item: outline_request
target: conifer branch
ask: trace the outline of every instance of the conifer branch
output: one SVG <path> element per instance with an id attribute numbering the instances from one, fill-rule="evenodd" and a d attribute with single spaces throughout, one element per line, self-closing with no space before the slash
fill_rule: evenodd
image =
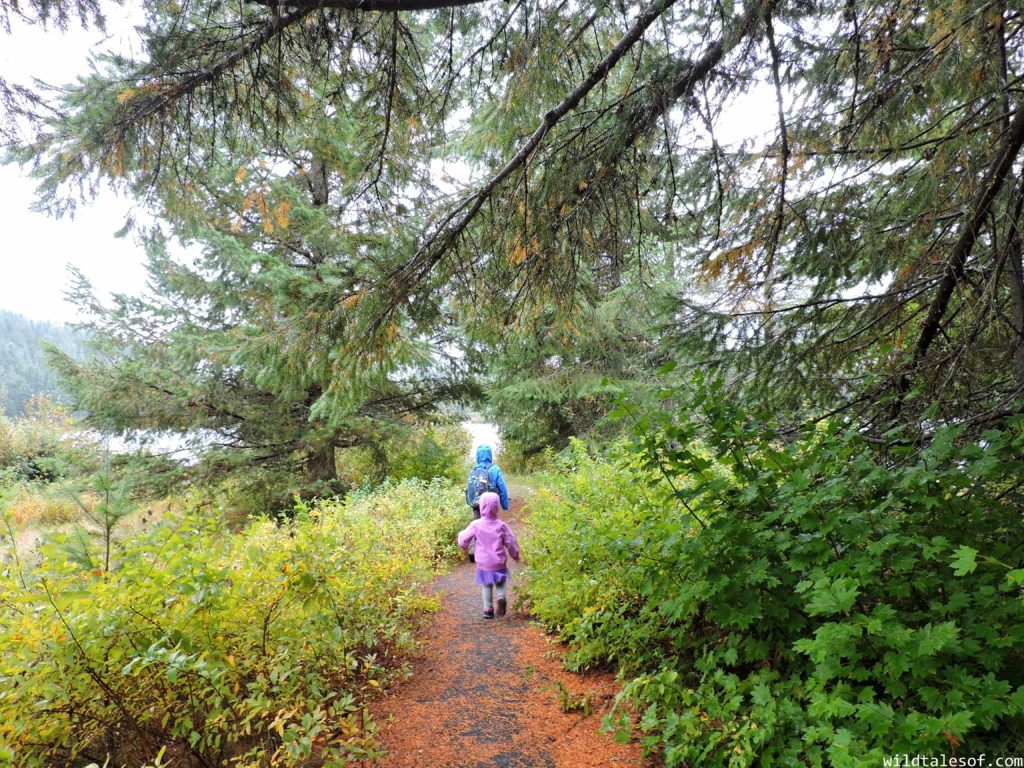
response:
<path id="1" fill-rule="evenodd" d="M 463 200 L 435 228 L 410 260 L 391 272 L 385 281 L 393 297 L 426 279 L 435 265 L 442 259 L 497 189 L 512 173 L 526 165 L 550 130 L 581 102 L 594 87 L 604 79 L 631 47 L 639 41 L 648 27 L 674 4 L 676 0 L 657 0 L 641 12 L 632 26 L 607 55 L 576 88 L 557 105 L 546 113 L 540 123 L 511 159 L 478 190 Z M 730 35 L 712 43 L 701 58 L 687 66 L 684 72 L 669 85 L 655 102 L 630 116 L 627 134 L 632 140 L 667 111 L 669 106 L 691 91 L 696 84 L 706 78 L 725 53 L 750 33 L 761 13 L 764 0 L 754 0 Z M 375 324 L 384 320 L 380 316 Z"/>
<path id="2" fill-rule="evenodd" d="M 211 66 L 159 91 L 149 98 L 136 97 L 126 99 L 120 115 L 112 124 L 117 130 L 118 140 L 122 139 L 129 128 L 139 124 L 148 118 L 163 112 L 173 104 L 190 95 L 202 86 L 215 80 L 231 68 L 278 36 L 286 29 L 302 21 L 314 11 L 315 7 L 297 9 L 269 20 L 250 38 L 218 60 Z"/>
<path id="3" fill-rule="evenodd" d="M 641 37 L 649 26 L 674 4 L 676 0 L 657 0 L 640 13 L 633 25 L 606 56 L 576 88 L 557 105 L 546 113 L 541 122 L 512 158 L 488 181 L 473 194 L 466 198 L 447 215 L 408 261 L 391 272 L 384 282 L 391 288 L 390 295 L 396 298 L 424 280 L 492 196 L 497 187 L 515 171 L 525 165 L 540 145 L 547 133 L 567 114 L 578 105 L 591 90 L 606 77 L 618 62 Z M 387 311 L 374 321 L 378 327 L 386 316 Z"/>
<path id="4" fill-rule="evenodd" d="M 969 216 L 946 262 L 942 277 L 918 336 L 911 368 L 915 368 L 921 363 L 939 332 L 942 319 L 945 314 L 954 291 L 964 277 L 967 261 L 989 211 L 1024 143 L 1024 104 L 1018 103 L 1007 135 L 995 158 L 971 207 Z M 899 381 L 899 391 L 906 392 L 909 388 L 909 371 L 902 374 Z"/>
<path id="5" fill-rule="evenodd" d="M 790 150 L 780 71 L 781 54 L 775 38 L 770 8 L 766 14 L 765 27 L 771 59 L 772 79 L 775 91 L 780 142 L 780 175 L 776 203 L 767 244 L 766 285 L 771 285 L 772 275 L 780 240 L 785 228 L 785 215 L 787 184 L 789 172 Z"/>
<path id="6" fill-rule="evenodd" d="M 275 8 L 281 7 L 311 11 L 323 9 L 334 9 L 371 12 L 412 12 L 453 8 L 477 4 L 488 0 L 286 0 L 279 2 L 272 0 L 244 0 L 248 3 Z"/>

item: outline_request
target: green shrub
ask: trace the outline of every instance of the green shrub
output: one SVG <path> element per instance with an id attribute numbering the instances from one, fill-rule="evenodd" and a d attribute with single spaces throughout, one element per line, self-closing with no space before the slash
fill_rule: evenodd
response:
<path id="1" fill-rule="evenodd" d="M 550 449 L 543 451 L 529 450 L 520 441 L 501 439 L 498 461 L 505 473 L 517 475 L 529 475 L 544 471 L 554 462 L 553 453 Z"/>
<path id="2" fill-rule="evenodd" d="M 424 480 L 443 478 L 456 482 L 465 482 L 466 462 L 470 446 L 470 435 L 458 424 L 438 424 L 426 426 L 406 434 L 390 437 L 368 446 L 339 450 L 339 476 L 343 483 L 355 487 L 383 482 L 386 478 L 395 479 L 417 478 Z"/>
<path id="3" fill-rule="evenodd" d="M 0 763 L 20 768 L 100 764 L 140 766 L 161 759 L 167 764 L 244 767 L 319 765 L 340 767 L 377 753 L 371 724 L 361 702 L 384 682 L 400 673 L 418 620 L 437 604 L 421 592 L 436 564 L 453 551 L 453 539 L 465 516 L 460 489 L 438 482 L 430 484 L 408 481 L 346 502 L 299 506 L 291 522 L 256 519 L 238 534 L 230 534 L 216 518 L 191 512 L 126 545 L 111 571 L 82 572 L 55 547 L 41 568 L 25 576 L 10 568 L 0 582 Z"/>
<path id="4" fill-rule="evenodd" d="M 405 444 L 406 450 L 400 450 L 389 465 L 389 476 L 395 478 L 417 478 L 427 480 L 434 478 L 443 478 L 456 482 L 465 482 L 466 461 L 470 448 L 470 436 L 460 424 L 440 424 L 429 426 L 417 435 L 416 439 Z"/>
<path id="5" fill-rule="evenodd" d="M 69 406 L 42 395 L 36 395 L 26 404 L 24 417 L 11 421 L 0 416 L 0 471 L 7 470 L 16 480 L 48 483 L 72 475 L 93 471 L 98 467 L 100 450 L 95 437 L 82 429 L 71 416 Z"/>
<path id="6" fill-rule="evenodd" d="M 639 705 L 646 746 L 663 752 L 668 766 L 876 766 L 894 754 L 1013 754 L 1019 751 L 1024 720 L 1024 623 L 1021 479 L 1024 475 L 1024 418 L 968 441 L 958 427 L 939 429 L 926 447 L 891 448 L 883 453 L 837 423 L 797 439 L 783 440 L 766 421 L 752 418 L 720 399 L 713 388 L 664 393 L 687 407 L 641 418 L 636 444 L 607 460 L 592 460 L 577 448 L 575 466 L 550 479 L 550 489 L 535 498 L 527 593 L 535 614 L 572 643 L 575 665 L 615 662 L 626 679 L 622 701 Z M 624 727 L 629 721 L 621 711 L 614 722 Z"/>

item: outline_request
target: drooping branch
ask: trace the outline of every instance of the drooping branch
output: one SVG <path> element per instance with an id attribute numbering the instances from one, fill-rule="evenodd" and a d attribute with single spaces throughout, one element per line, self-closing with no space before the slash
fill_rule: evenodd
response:
<path id="1" fill-rule="evenodd" d="M 787 184 L 789 169 L 790 151 L 780 72 L 781 54 L 775 38 L 770 9 L 766 15 L 765 26 L 771 59 L 772 78 L 775 90 L 780 140 L 780 157 L 781 165 L 776 204 L 768 240 L 767 255 L 767 271 L 766 284 L 770 286 L 772 272 L 780 240 L 784 230 Z"/>
<path id="2" fill-rule="evenodd" d="M 246 2 L 271 7 L 282 7 L 296 9 L 305 9 L 309 11 L 324 9 L 335 9 L 359 11 L 397 12 L 411 12 L 452 8 L 477 4 L 488 0 L 286 0 L 280 3 L 273 0 L 246 0 Z"/>
<path id="3" fill-rule="evenodd" d="M 696 85 L 706 79 L 728 51 L 732 49 L 752 33 L 762 12 L 765 0 L 753 0 L 743 15 L 738 20 L 731 32 L 720 39 L 712 42 L 701 57 L 695 61 L 686 63 L 676 78 L 666 87 L 657 92 L 657 96 L 648 104 L 635 110 L 628 119 L 629 130 L 627 144 L 632 142 L 657 122 L 678 101 L 692 92 Z"/>
<path id="4" fill-rule="evenodd" d="M 444 218 L 410 260 L 389 274 L 388 283 L 397 287 L 414 285 L 424 280 L 478 213 L 500 184 L 519 168 L 523 167 L 540 145 L 547 133 L 567 114 L 578 105 L 595 86 L 604 80 L 618 62 L 642 36 L 649 26 L 674 4 L 676 0 L 657 0 L 641 12 L 633 25 L 605 57 L 578 86 L 557 105 L 545 114 L 540 124 L 510 160 L 481 187 Z"/>
<path id="5" fill-rule="evenodd" d="M 1015 115 L 1004 141 L 997 154 L 971 207 L 969 216 L 946 262 L 942 278 L 921 329 L 915 349 L 913 362 L 915 366 L 924 358 L 939 331 L 941 322 L 954 291 L 963 278 L 967 261 L 989 211 L 1024 143 L 1024 104 L 1017 103 Z M 906 373 L 904 379 L 904 389 L 906 382 Z"/>
<path id="6" fill-rule="evenodd" d="M 654 93 L 645 103 L 634 108 L 624 120 L 624 130 L 603 162 L 608 168 L 617 166 L 639 138 L 662 120 L 672 106 L 691 94 L 698 83 L 704 81 L 723 58 L 726 52 L 732 49 L 751 34 L 762 12 L 765 0 L 753 0 L 730 34 L 712 42 L 701 57 L 694 61 L 676 62 L 673 75 L 669 77 L 667 83 L 649 83 L 636 90 Z M 592 196 L 597 189 L 597 185 L 590 185 L 581 197 Z M 714 132 L 708 119 L 709 131 Z"/>
<path id="7" fill-rule="evenodd" d="M 580 103 L 591 90 L 604 79 L 626 52 L 639 40 L 650 25 L 674 4 L 674 0 L 659 0 L 642 11 L 633 25 L 605 58 L 561 103 L 545 114 L 541 123 L 511 159 L 475 193 L 466 199 L 439 224 L 409 261 L 389 276 L 390 285 L 415 284 L 424 279 L 466 228 L 500 184 L 519 168 L 523 167 L 540 145 L 548 131 Z M 729 35 L 711 43 L 701 58 L 693 62 L 663 90 L 653 103 L 631 114 L 627 120 L 627 144 L 656 122 L 675 102 L 692 91 L 696 84 L 706 78 L 725 53 L 749 35 L 761 13 L 764 0 L 754 0 Z"/>
<path id="8" fill-rule="evenodd" d="M 113 123 L 118 134 L 115 140 L 120 141 L 131 126 L 137 125 L 149 118 L 166 110 L 173 104 L 189 96 L 202 86 L 215 80 L 224 73 L 277 37 L 286 29 L 302 21 L 317 9 L 311 6 L 289 12 L 266 21 L 258 31 L 209 67 L 147 97 L 126 98 Z"/>

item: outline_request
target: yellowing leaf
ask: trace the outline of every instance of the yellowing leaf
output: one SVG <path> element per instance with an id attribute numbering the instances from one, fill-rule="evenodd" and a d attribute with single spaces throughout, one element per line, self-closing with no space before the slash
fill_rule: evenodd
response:
<path id="1" fill-rule="evenodd" d="M 259 207 L 263 217 L 263 233 L 270 234 L 274 232 L 274 226 L 265 194 L 261 191 L 257 196 Z"/>
<path id="2" fill-rule="evenodd" d="M 235 182 L 239 184 L 243 182 L 246 176 L 247 172 L 246 168 L 244 166 L 240 166 L 236 174 L 235 178 Z"/>
<path id="3" fill-rule="evenodd" d="M 289 212 L 292 204 L 286 200 L 279 205 L 277 209 L 277 226 L 282 229 L 288 228 L 289 223 Z"/>
<path id="4" fill-rule="evenodd" d="M 133 97 L 139 91 L 136 89 L 127 89 L 118 94 L 117 98 L 117 102 L 122 104 L 126 101 Z"/>
<path id="5" fill-rule="evenodd" d="M 934 27 L 928 41 L 929 46 L 938 49 L 945 49 L 951 41 L 947 39 L 951 32 L 951 25 L 949 20 L 941 8 L 937 8 L 932 15 Z"/>

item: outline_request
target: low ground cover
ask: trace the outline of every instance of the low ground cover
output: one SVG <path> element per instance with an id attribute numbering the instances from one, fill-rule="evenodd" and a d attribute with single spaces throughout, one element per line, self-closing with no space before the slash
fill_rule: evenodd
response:
<path id="1" fill-rule="evenodd" d="M 443 482 L 406 481 L 336 502 L 297 505 L 290 520 L 255 519 L 234 534 L 214 515 L 197 511 L 169 517 L 156 529 L 124 544 L 107 570 L 86 571 L 58 545 L 49 546 L 39 567 L 26 572 L 13 563 L 0 577 L 0 762 L 20 768 L 98 764 L 204 766 L 297 766 L 313 756 L 325 766 L 342 766 L 376 753 L 374 730 L 362 704 L 383 682 L 401 673 L 418 623 L 436 604 L 420 590 L 447 556 L 455 554 L 454 535 L 464 521 L 462 490 Z"/>
<path id="2" fill-rule="evenodd" d="M 580 444 L 534 497 L 526 592 L 535 615 L 572 644 L 571 665 L 615 665 L 626 683 L 622 701 L 639 707 L 647 748 L 663 753 L 669 766 L 864 766 L 894 755 L 1018 754 L 1024 732 L 1024 624 L 1021 479 L 1024 475 L 1024 432 L 1020 418 L 971 440 L 956 426 L 932 432 L 927 446 L 893 439 L 885 453 L 836 423 L 796 438 L 719 400 L 711 390 L 665 393 L 688 407 L 640 419 L 636 441 L 595 459 Z M 626 726 L 624 712 L 610 724 Z"/>

